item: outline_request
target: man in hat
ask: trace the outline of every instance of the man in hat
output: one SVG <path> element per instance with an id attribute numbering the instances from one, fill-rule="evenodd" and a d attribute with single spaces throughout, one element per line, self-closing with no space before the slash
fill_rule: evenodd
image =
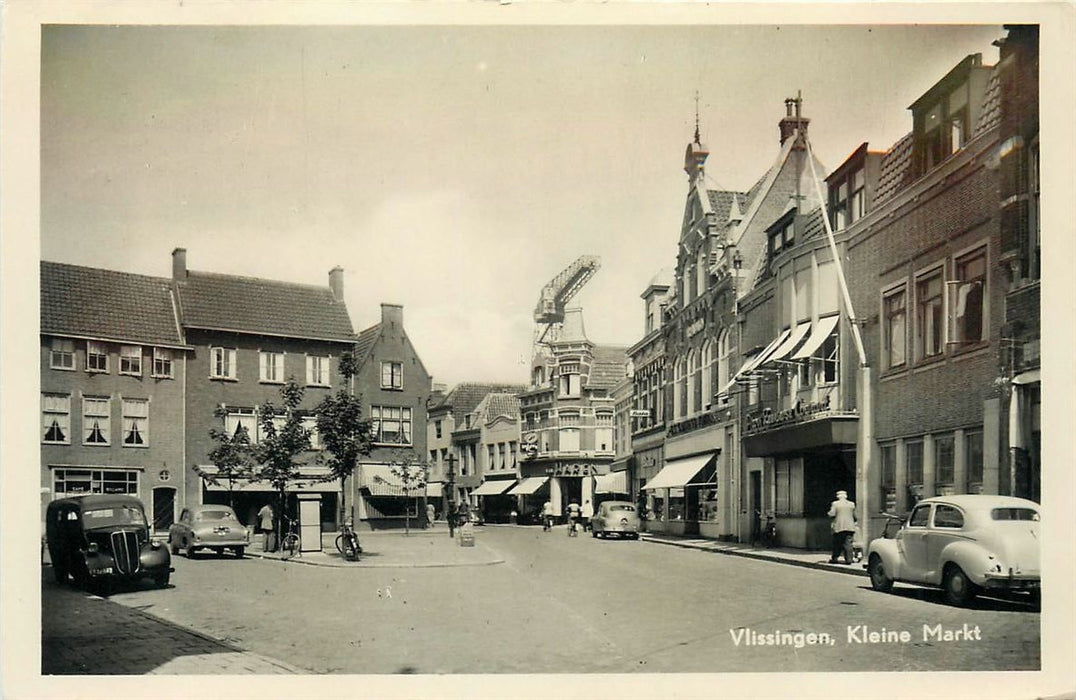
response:
<path id="1" fill-rule="evenodd" d="M 856 528 L 855 513 L 855 503 L 847 499 L 847 491 L 839 490 L 836 494 L 837 500 L 832 502 L 828 514 L 833 519 L 831 527 L 833 532 L 833 539 L 830 563 L 838 563 L 838 557 L 843 553 L 846 564 L 851 564 L 853 560 L 853 539 Z"/>

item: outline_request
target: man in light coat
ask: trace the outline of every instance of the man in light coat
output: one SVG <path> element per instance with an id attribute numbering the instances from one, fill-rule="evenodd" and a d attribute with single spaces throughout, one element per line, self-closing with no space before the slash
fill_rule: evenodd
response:
<path id="1" fill-rule="evenodd" d="M 853 538 L 856 530 L 855 505 L 853 501 L 848 500 L 846 491 L 842 490 L 836 492 L 837 500 L 832 502 L 828 515 L 833 518 L 832 527 L 833 539 L 830 563 L 838 563 L 838 557 L 843 553 L 846 564 L 851 564 L 853 560 Z"/>

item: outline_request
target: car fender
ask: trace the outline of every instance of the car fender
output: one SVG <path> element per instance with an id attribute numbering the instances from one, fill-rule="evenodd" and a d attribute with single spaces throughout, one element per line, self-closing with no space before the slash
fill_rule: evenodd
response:
<path id="1" fill-rule="evenodd" d="M 870 543 L 868 551 L 865 556 L 866 561 L 869 562 L 871 556 L 876 554 L 881 557 L 885 570 L 890 578 L 895 580 L 900 579 L 903 574 L 901 556 L 900 552 L 897 545 L 897 540 L 891 539 L 880 538 L 874 540 Z"/>
<path id="2" fill-rule="evenodd" d="M 170 566 L 170 554 L 168 548 L 165 546 L 154 547 L 147 544 L 142 549 L 140 553 L 140 563 L 143 569 L 156 569 Z"/>
<path id="3" fill-rule="evenodd" d="M 944 576 L 945 565 L 953 563 L 961 568 L 971 581 L 977 585 L 983 585 L 986 580 L 986 574 L 990 572 L 1001 572 L 1001 564 L 996 557 L 978 543 L 970 540 L 961 540 L 950 543 L 941 550 L 938 569 L 935 583 L 940 584 Z"/>

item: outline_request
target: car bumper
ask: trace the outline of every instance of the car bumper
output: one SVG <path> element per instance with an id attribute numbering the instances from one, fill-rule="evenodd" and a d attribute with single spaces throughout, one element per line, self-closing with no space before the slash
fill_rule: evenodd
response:
<path id="1" fill-rule="evenodd" d="M 980 585 L 984 588 L 995 590 L 1038 590 L 1041 586 L 1041 580 L 1039 577 L 1025 576 L 989 576 L 988 574 Z"/>
<path id="2" fill-rule="evenodd" d="M 242 547 L 250 546 L 248 539 L 230 538 L 228 539 L 207 539 L 195 540 L 191 542 L 191 546 L 197 548 L 203 547 L 206 548 L 212 548 L 219 547 L 223 548 Z"/>

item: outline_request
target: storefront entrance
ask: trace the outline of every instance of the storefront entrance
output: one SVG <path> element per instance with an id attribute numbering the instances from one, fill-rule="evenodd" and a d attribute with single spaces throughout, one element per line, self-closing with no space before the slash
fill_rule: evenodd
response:
<path id="1" fill-rule="evenodd" d="M 153 532 L 167 532 L 174 522 L 175 514 L 176 488 L 171 487 L 154 487 L 153 494 L 152 512 L 153 516 Z"/>

